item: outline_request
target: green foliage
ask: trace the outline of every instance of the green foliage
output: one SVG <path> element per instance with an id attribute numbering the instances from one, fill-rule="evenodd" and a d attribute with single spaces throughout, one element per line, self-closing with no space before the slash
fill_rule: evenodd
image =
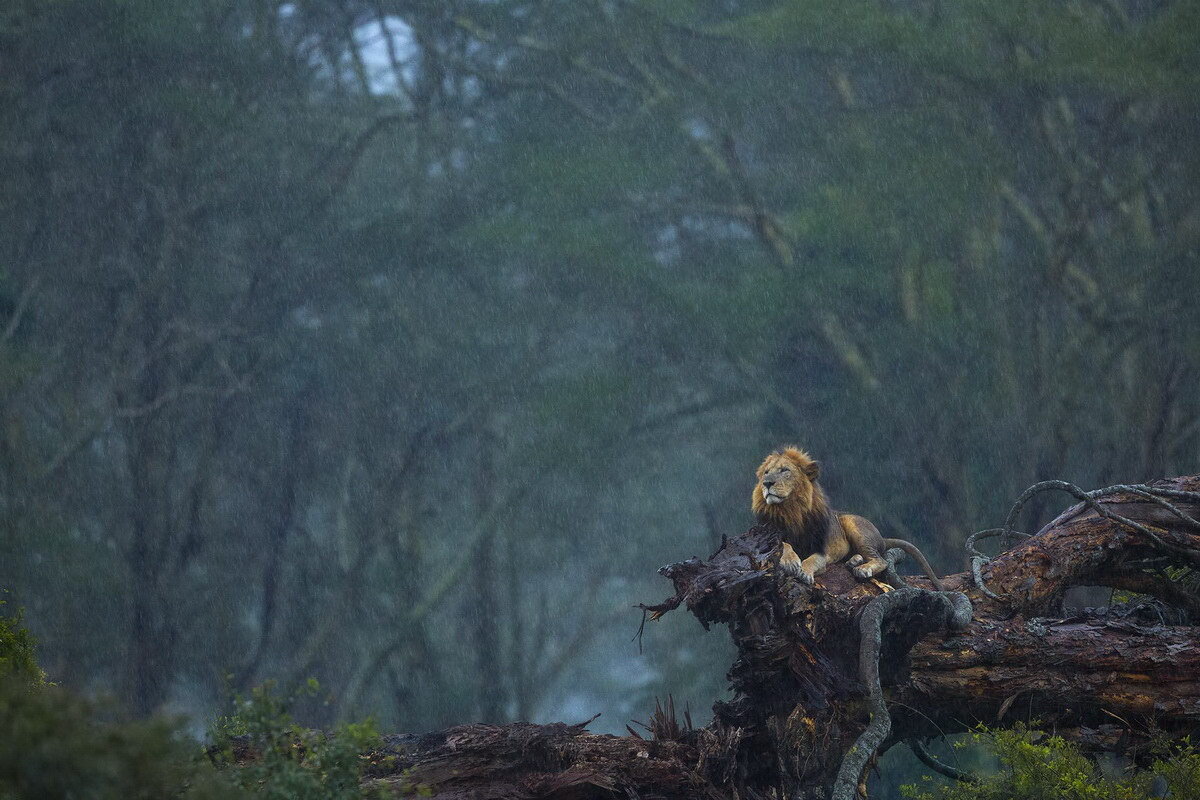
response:
<path id="1" fill-rule="evenodd" d="M 1025 0 L 998 5 L 977 0 L 941 6 L 936 13 L 922 14 L 906 7 L 887 6 L 865 0 L 798 2 L 786 0 L 712 27 L 714 31 L 759 43 L 836 55 L 892 58 L 906 67 L 940 73 L 976 84 L 1041 86 L 1074 83 L 1132 95 L 1156 90 L 1183 95 L 1196 89 L 1196 32 L 1200 22 L 1194 3 L 1177 3 L 1150 24 L 1142 26 L 1113 26 L 1100 15 L 1085 12 L 1074 4 Z M 991 46 L 996 36 L 1018 42 L 1017 58 Z"/>
<path id="2" fill-rule="evenodd" d="M 214 723 L 212 757 L 206 757 L 175 721 L 160 717 L 136 721 L 114 721 L 112 713 L 53 685 L 46 685 L 33 657 L 34 641 L 17 616 L 0 618 L 0 800 L 35 798 L 92 798 L 96 800 L 123 800 L 127 798 L 178 798 L 200 800 L 256 796 L 284 800 L 356 800 L 365 796 L 360 788 L 365 752 L 379 748 L 381 741 L 372 721 L 345 724 L 329 735 L 300 728 L 291 718 L 288 707 L 295 696 L 315 694 L 319 688 L 315 680 L 290 699 L 275 695 L 271 683 L 253 690 L 249 698 L 236 697 L 234 713 Z M 259 756 L 244 766 L 234 764 L 234 743 Z"/>
<path id="3" fill-rule="evenodd" d="M 973 739 L 994 751 L 1002 766 L 996 774 L 984 776 L 981 783 L 944 786 L 931 791 L 911 785 L 902 788 L 904 796 L 916 800 L 1149 800 L 1156 797 L 1189 798 L 1200 796 L 1200 753 L 1187 742 L 1166 749 L 1148 770 L 1122 776 L 1111 775 L 1081 753 L 1075 746 L 1061 738 L 1019 726 L 1010 730 L 982 730 L 973 735 Z M 1165 784 L 1166 794 L 1162 794 L 1159 779 Z"/>
<path id="4" fill-rule="evenodd" d="M 1168 750 L 1152 764 L 1151 770 L 1165 781 L 1167 791 L 1165 795 L 1158 793 L 1155 797 L 1180 798 L 1189 798 L 1200 797 L 1200 752 L 1188 741 L 1172 750 Z"/>
<path id="5" fill-rule="evenodd" d="M 237 785 L 259 797 L 277 800 L 356 800 L 365 796 L 360 786 L 366 753 L 379 748 L 383 743 L 373 721 L 343 724 L 330 734 L 305 729 L 294 722 L 290 713 L 291 706 L 299 697 L 315 695 L 319 690 L 318 682 L 311 678 L 305 687 L 288 696 L 277 695 L 273 681 L 253 689 L 249 696 L 235 695 L 233 714 L 217 719 L 211 731 L 217 762 L 233 764 L 235 749 L 254 754 L 248 762 L 231 770 L 230 777 Z"/>
<path id="6" fill-rule="evenodd" d="M 288 713 L 289 701 L 274 694 L 269 685 L 254 690 L 249 698 L 238 698 L 234 715 L 218 720 L 213 729 L 216 744 L 209 759 L 174 721 L 163 718 L 122 722 L 105 720 L 101 709 L 55 686 L 35 685 L 8 677 L 0 681 L 0 799 L 81 797 L 109 800 L 129 798 L 180 798 L 191 799 L 261 797 L 282 800 L 357 800 L 366 796 L 360 787 L 365 752 L 379 747 L 381 741 L 372 721 L 345 724 L 329 735 L 297 727 Z M 257 756 L 244 765 L 234 764 L 234 744 Z M 316 692 L 314 681 L 306 691 Z"/>
<path id="7" fill-rule="evenodd" d="M 5 616 L 3 612 L 6 601 L 0 600 L 0 680 L 14 679 L 39 684 L 44 683 L 44 675 L 35 661 L 35 642 L 31 634 L 22 624 L 22 613 L 19 608 L 13 616 Z"/>
<path id="8" fill-rule="evenodd" d="M 97 800 L 123 800 L 127 798 L 187 798 L 191 800 L 241 797 L 241 793 L 202 759 L 195 745 L 171 722 L 160 718 L 133 722 L 104 722 L 97 719 L 97 708 L 55 686 L 34 687 L 12 679 L 0 681 L 0 798 L 93 798 Z"/>
<path id="9" fill-rule="evenodd" d="M 9 800 L 32 798 L 88 798 L 92 800 L 123 800 L 127 798 L 184 798 L 198 800 L 241 797 L 240 792 L 217 772 L 173 721 L 162 718 L 131 722 L 103 721 L 100 708 L 58 687 L 47 684 L 33 658 L 34 642 L 28 631 L 22 627 L 19 616 L 0 618 L 0 799 Z"/>

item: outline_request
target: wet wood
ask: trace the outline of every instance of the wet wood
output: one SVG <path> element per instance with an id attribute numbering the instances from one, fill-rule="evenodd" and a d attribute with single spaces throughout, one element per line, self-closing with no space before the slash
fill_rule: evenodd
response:
<path id="1" fill-rule="evenodd" d="M 391 736 L 384 750 L 372 755 L 368 776 L 371 782 L 397 791 L 400 796 L 430 796 L 452 800 L 476 800 L 481 798 L 567 800 L 622 797 L 697 798 L 725 798 L 729 796 L 703 777 L 706 754 L 712 758 L 715 741 L 705 750 L 698 735 L 689 743 L 589 734 L 583 725 L 466 725 L 423 736 Z"/>
<path id="2" fill-rule="evenodd" d="M 372 779 L 449 798 L 734 797 L 820 796 L 831 784 L 845 753 L 867 725 L 866 692 L 858 677 L 858 619 L 864 607 L 887 587 L 857 580 L 842 566 L 829 567 L 811 588 L 777 572 L 780 531 L 760 525 L 726 542 L 709 560 L 690 559 L 661 569 L 676 591 L 663 603 L 646 608 L 655 617 L 683 606 L 705 625 L 726 624 L 738 653 L 728 675 L 734 699 L 716 704 L 711 725 L 695 731 L 658 715 L 654 740 L 588 734 L 582 726 L 473 725 L 423 737 L 393 737 L 373 768 Z M 1008 726 L 1019 720 L 1041 720 L 1092 749 L 1131 750 L 1153 730 L 1183 735 L 1200 725 L 1200 631 L 1193 598 L 1159 574 L 1136 566 L 1164 564 L 1161 545 L 1082 506 L 1073 506 L 1036 535 L 992 559 L 980 571 L 995 598 L 975 586 L 969 570 L 944 578 L 947 590 L 965 592 L 974 606 L 973 622 L 956 634 L 929 629 L 935 604 L 916 603 L 885 619 L 879 671 L 893 723 L 885 748 L 902 740 L 966 730 L 979 723 Z M 1200 554 L 1200 530 L 1145 498 L 1123 493 L 1103 501 L 1121 515 L 1148 526 L 1177 562 Z M 1062 601 L 1068 588 L 1087 585 L 1134 588 L 1158 598 L 1063 617 Z M 1200 491 L 1200 476 L 1158 483 L 1177 490 Z M 1172 500 L 1185 515 L 1200 518 L 1200 502 Z M 908 585 L 930 589 L 927 579 L 912 577 Z"/>

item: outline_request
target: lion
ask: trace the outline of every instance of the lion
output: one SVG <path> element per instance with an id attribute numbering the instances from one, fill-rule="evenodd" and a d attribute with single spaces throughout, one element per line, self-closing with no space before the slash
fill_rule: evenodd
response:
<path id="1" fill-rule="evenodd" d="M 848 561 L 857 577 L 870 580 L 889 566 L 884 556 L 888 548 L 900 548 L 913 557 L 939 591 L 943 590 L 942 584 L 925 557 L 916 546 L 904 540 L 884 538 L 874 524 L 861 516 L 837 512 L 830 508 L 823 490 L 818 484 L 819 464 L 803 450 L 788 446 L 770 453 L 758 468 L 751 508 L 759 521 L 773 523 L 783 528 L 785 533 L 779 565 L 783 571 L 810 585 L 814 583 L 816 574 L 832 563 Z M 801 559 L 797 550 L 811 554 Z"/>

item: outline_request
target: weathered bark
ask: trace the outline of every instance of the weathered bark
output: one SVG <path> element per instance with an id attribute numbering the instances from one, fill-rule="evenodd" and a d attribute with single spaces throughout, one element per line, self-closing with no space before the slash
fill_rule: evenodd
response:
<path id="1" fill-rule="evenodd" d="M 481 800 L 485 798 L 552 798 L 562 800 L 632 796 L 670 798 L 726 798 L 730 796 L 704 777 L 705 766 L 701 748 L 689 743 L 589 734 L 582 725 L 537 725 L 519 723 L 507 725 L 466 725 L 431 734 L 388 737 L 385 750 L 372 758 L 373 765 L 367 770 L 368 780 L 398 790 L 401 797 L 426 793 L 448 800 Z"/>
<path id="2" fill-rule="evenodd" d="M 675 583 L 675 597 L 651 609 L 656 617 L 683 604 L 704 624 L 727 623 L 739 654 L 728 674 L 735 699 L 715 704 L 713 724 L 701 730 L 680 729 L 667 713 L 651 719 L 656 740 L 590 735 L 580 726 L 467 726 L 424 737 L 393 737 L 387 749 L 394 763 L 373 768 L 374 779 L 426 787 L 436 797 L 570 798 L 601 797 L 741 797 L 850 796 L 856 789 L 863 751 L 969 729 L 979 723 L 1009 725 L 1019 720 L 1047 722 L 1092 750 L 1129 749 L 1155 730 L 1181 736 L 1200 726 L 1200 638 L 1195 599 L 1155 570 L 1165 564 L 1194 564 L 1200 553 L 1200 496 L 1171 496 L 1174 512 L 1135 490 L 1104 495 L 1100 512 L 1086 503 L 1070 509 L 1038 533 L 980 567 L 986 588 L 976 585 L 970 570 L 943 579 L 948 592 L 934 592 L 925 578 L 908 578 L 909 589 L 883 602 L 879 583 L 858 581 L 842 566 L 829 567 L 811 588 L 778 573 L 779 531 L 760 525 L 724 544 L 707 562 L 693 558 L 660 570 Z M 1122 587 L 1160 598 L 1062 618 L 1062 599 L 1068 588 L 1085 585 Z M 1200 492 L 1200 476 L 1155 483 L 1168 491 Z M 962 605 L 958 592 L 970 599 L 974 616 L 962 627 Z"/>
<path id="3" fill-rule="evenodd" d="M 911 653 L 911 676 L 906 686 L 896 689 L 892 699 L 929 711 L 940 710 L 935 719 L 953 717 L 956 729 L 975 720 L 990 723 L 1012 719 L 1037 719 L 1059 728 L 1096 727 L 1122 718 L 1144 730 L 1151 721 L 1168 730 L 1183 731 L 1200 722 L 1200 640 L 1194 627 L 1160 625 L 1153 619 L 1095 614 L 1062 620 L 1017 618 L 1000 623 L 983 620 L 944 642 L 924 641 Z M 937 735 L 929 720 L 913 717 L 908 731 L 921 735 Z"/>

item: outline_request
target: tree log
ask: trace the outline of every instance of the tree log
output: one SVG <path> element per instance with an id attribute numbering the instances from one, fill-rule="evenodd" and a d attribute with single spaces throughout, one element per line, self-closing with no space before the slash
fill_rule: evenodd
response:
<path id="1" fill-rule="evenodd" d="M 739 653 L 728 674 L 735 698 L 715 704 L 712 724 L 691 730 L 660 709 L 651 720 L 652 738 L 589 735 L 582 725 L 467 726 L 421 737 L 392 737 L 373 761 L 372 779 L 431 792 L 434 797 L 562 798 L 621 797 L 846 797 L 861 789 L 860 762 L 896 743 L 969 730 L 976 725 L 1048 724 L 1090 749 L 1132 752 L 1152 734 L 1189 735 L 1200 725 L 1200 630 L 1196 598 L 1163 570 L 1170 566 L 1193 566 L 1200 556 L 1200 493 L 1200 476 L 1153 483 L 1159 499 L 1136 487 L 1093 493 L 1033 536 L 979 566 L 980 586 L 969 570 L 942 579 L 948 592 L 934 592 L 926 578 L 907 578 L 908 589 L 881 605 L 875 599 L 906 582 L 890 571 L 878 581 L 861 582 L 840 564 L 826 569 L 811 588 L 777 571 L 781 531 L 761 524 L 726 542 L 707 562 L 693 558 L 659 570 L 674 583 L 675 595 L 661 605 L 645 607 L 653 619 L 683 604 L 703 624 L 726 623 Z M 1075 586 L 1107 586 L 1145 595 L 1135 601 L 1063 617 L 1063 595 Z M 971 601 L 972 615 L 965 627 L 951 620 L 959 592 Z M 882 633 L 872 646 L 871 623 Z"/>
<path id="2" fill-rule="evenodd" d="M 631 796 L 673 798 L 725 798 L 729 796 L 702 776 L 706 766 L 701 748 L 685 743 L 586 733 L 585 723 L 576 725 L 537 725 L 519 723 L 507 725 L 466 725 L 423 736 L 387 736 L 385 750 L 372 755 L 367 774 L 372 783 L 394 789 L 399 796 L 429 796 L 454 800 L 553 798 L 559 800 Z"/>

